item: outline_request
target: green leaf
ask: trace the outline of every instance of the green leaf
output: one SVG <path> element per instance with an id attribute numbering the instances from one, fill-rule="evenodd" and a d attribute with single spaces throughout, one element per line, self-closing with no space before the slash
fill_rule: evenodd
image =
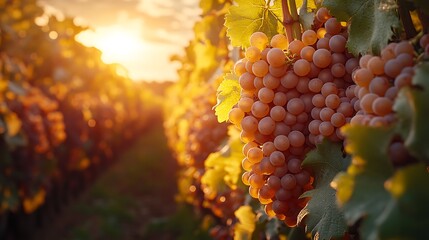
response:
<path id="1" fill-rule="evenodd" d="M 299 9 L 299 20 L 304 30 L 306 30 L 311 29 L 311 28 L 313 24 L 315 15 L 316 7 L 314 0 L 309 0 L 311 1 L 305 0 L 304 0 L 300 8 Z"/>
<path id="2" fill-rule="evenodd" d="M 377 55 L 388 43 L 389 39 L 391 39 L 394 33 L 391 28 L 399 28 L 400 24 L 399 19 L 396 13 L 396 5 L 390 1 L 376 0 L 324 0 L 323 5 L 330 10 L 331 14 L 341 21 L 345 21 L 349 22 L 349 37 L 347 45 L 348 50 L 356 56 L 369 52 Z"/>
<path id="3" fill-rule="evenodd" d="M 412 81 L 413 86 L 404 88 L 400 91 L 394 105 L 394 109 L 397 114 L 399 120 L 398 129 L 404 139 L 405 146 L 407 147 L 412 155 L 423 161 L 427 164 L 429 164 L 429 149 L 427 145 L 429 141 L 429 126 L 428 122 L 429 116 L 429 80 L 428 82 L 429 74 L 429 62 L 424 62 L 416 67 L 416 72 Z"/>
<path id="4" fill-rule="evenodd" d="M 303 162 L 303 167 L 311 168 L 315 174 L 315 189 L 306 192 L 300 197 L 309 197 L 311 198 L 307 205 L 302 209 L 298 216 L 298 224 L 305 219 L 306 226 L 306 230 L 312 232 L 313 237 L 317 236 L 318 239 L 330 239 L 334 237 L 343 237 L 348 228 L 343 215 L 338 208 L 336 204 L 336 191 L 329 185 L 337 173 L 346 169 L 350 162 L 350 156 L 343 157 L 342 143 L 335 143 L 325 140 L 314 150 L 309 153 Z"/>
<path id="5" fill-rule="evenodd" d="M 426 206 L 429 201 L 429 191 L 427 191 L 429 184 L 429 174 L 424 164 L 415 164 L 399 169 L 391 179 L 387 182 L 386 187 L 391 194 L 391 198 L 383 214 L 377 219 L 377 223 L 379 230 L 380 239 L 429 239 L 429 231 L 426 230 L 429 225 L 429 208 Z"/>
<path id="6" fill-rule="evenodd" d="M 252 234 L 255 229 L 256 225 L 256 216 L 250 206 L 242 206 L 234 212 L 235 215 L 239 222 L 235 224 L 234 231 L 234 239 L 240 240 L 251 239 Z"/>
<path id="7" fill-rule="evenodd" d="M 227 35 L 231 40 L 231 45 L 245 48 L 251 45 L 249 40 L 252 33 L 259 31 L 263 32 L 267 35 L 269 39 L 276 34 L 282 31 L 283 27 L 281 22 L 282 14 L 281 1 L 276 0 L 272 6 L 264 0 L 236 0 L 237 5 L 232 5 L 226 15 L 225 24 L 227 28 Z"/>
<path id="8" fill-rule="evenodd" d="M 215 109 L 215 113 L 218 118 L 218 122 L 223 122 L 228 120 L 228 115 L 233 106 L 238 103 L 240 97 L 240 93 L 241 89 L 238 81 L 238 77 L 232 74 L 225 74 L 224 79 L 220 85 L 217 90 L 217 103 L 214 107 Z"/>
<path id="9" fill-rule="evenodd" d="M 394 134 L 393 128 L 374 128 L 363 126 L 347 126 L 342 130 L 346 137 L 346 151 L 352 155 L 352 163 L 348 168 L 346 173 L 341 173 L 336 176 L 332 184 L 337 190 L 337 199 L 343 212 L 347 222 L 350 225 L 363 218 L 363 221 L 359 229 L 362 239 L 376 239 L 377 232 L 374 227 L 375 221 L 385 208 L 385 204 L 389 198 L 389 194 L 384 187 L 384 183 L 393 173 L 393 168 L 388 157 L 388 147 Z"/>

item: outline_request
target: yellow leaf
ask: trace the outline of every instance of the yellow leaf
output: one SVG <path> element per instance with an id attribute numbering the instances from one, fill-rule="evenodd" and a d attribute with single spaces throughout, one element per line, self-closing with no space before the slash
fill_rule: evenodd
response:
<path id="1" fill-rule="evenodd" d="M 234 239 L 236 240 L 240 240 L 251 239 L 253 232 L 255 229 L 256 220 L 256 216 L 251 207 L 249 206 L 241 206 L 240 208 L 236 210 L 234 214 L 237 218 L 239 222 L 235 225 L 234 232 Z"/>
<path id="2" fill-rule="evenodd" d="M 230 74 L 226 74 L 224 78 L 217 91 L 217 103 L 214 108 L 215 108 L 215 113 L 218 118 L 218 121 L 221 122 L 228 120 L 228 116 L 229 112 L 232 108 L 238 101 L 240 97 L 240 87 L 237 76 Z"/>
<path id="3" fill-rule="evenodd" d="M 5 115 L 5 121 L 7 128 L 8 135 L 11 137 L 13 137 L 17 134 L 18 134 L 21 128 L 22 124 L 21 120 L 18 117 L 15 113 L 11 112 Z"/>

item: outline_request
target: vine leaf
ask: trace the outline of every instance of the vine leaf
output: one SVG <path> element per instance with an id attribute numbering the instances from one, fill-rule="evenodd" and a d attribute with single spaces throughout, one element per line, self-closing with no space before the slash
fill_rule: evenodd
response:
<path id="1" fill-rule="evenodd" d="M 417 206 L 426 206 L 429 201 L 429 191 L 425 191 L 429 183 L 429 174 L 426 169 L 425 165 L 420 163 L 411 165 L 398 170 L 392 178 L 387 182 L 386 187 L 391 195 L 390 201 L 386 204 L 386 208 L 382 215 L 377 220 L 377 224 L 379 228 L 379 235 L 381 239 L 429 239 L 429 232 L 426 230 L 429 225 L 429 208 Z"/>
<path id="2" fill-rule="evenodd" d="M 239 134 L 236 134 L 230 138 L 228 142 L 226 142 L 222 149 L 209 155 L 205 161 L 205 165 L 206 171 L 202 177 L 201 182 L 205 188 L 205 192 L 209 195 L 216 193 L 220 193 L 227 189 L 236 189 L 239 180 L 242 172 L 241 166 L 242 150 L 243 144 L 239 138 Z M 236 129 L 233 125 L 231 128 Z"/>
<path id="3" fill-rule="evenodd" d="M 427 104 L 429 101 L 429 83 L 427 80 L 429 77 L 429 62 L 424 62 L 418 66 L 412 81 L 413 86 L 411 87 L 403 88 L 400 92 L 395 102 L 394 109 L 398 116 L 399 120 L 398 128 L 405 141 L 405 146 L 410 150 L 411 154 L 428 164 L 429 164 L 429 148 L 426 146 L 429 141 L 429 126 L 427 122 L 429 118 L 429 105 Z"/>
<path id="4" fill-rule="evenodd" d="M 348 50 L 356 56 L 369 52 L 377 54 L 387 45 L 388 41 L 394 34 L 392 28 L 399 28 L 400 24 L 399 19 L 396 13 L 396 5 L 390 1 L 376 0 L 324 0 L 323 5 L 329 9 L 332 15 L 341 21 L 346 21 L 350 23 L 349 30 L 349 37 L 347 45 Z"/>
<path id="5" fill-rule="evenodd" d="M 373 128 L 365 126 L 347 126 L 343 128 L 343 132 L 347 139 L 346 146 L 346 151 L 352 155 L 352 164 L 348 167 L 347 172 L 338 173 L 331 185 L 337 189 L 337 200 L 348 224 L 351 225 L 360 219 L 364 218 L 360 228 L 360 232 L 362 239 L 376 239 L 377 233 L 374 227 L 376 219 L 383 211 L 385 207 L 385 203 L 389 200 L 389 194 L 384 187 L 385 182 L 393 173 L 393 168 L 389 161 L 388 154 L 388 147 L 394 134 L 393 128 Z"/>
<path id="6" fill-rule="evenodd" d="M 314 150 L 309 153 L 303 162 L 303 167 L 311 168 L 315 174 L 315 189 L 306 192 L 300 197 L 309 197 L 311 198 L 307 205 L 302 209 L 298 216 L 298 224 L 304 220 L 306 224 L 306 231 L 311 230 L 313 237 L 317 236 L 318 239 L 330 239 L 334 237 L 343 237 L 347 229 L 347 225 L 345 221 L 344 216 L 337 207 L 336 202 L 335 190 L 329 186 L 331 182 L 337 173 L 346 169 L 350 162 L 350 156 L 344 157 L 341 148 L 342 144 L 338 143 L 333 143 L 329 141 L 325 140 Z"/>
<path id="7" fill-rule="evenodd" d="M 247 239 L 251 239 L 253 231 L 255 230 L 256 226 L 256 216 L 254 212 L 253 211 L 251 206 L 245 205 L 247 206 L 242 206 L 234 212 L 234 216 L 235 215 L 239 222 L 235 224 L 234 231 L 234 239 L 239 239 L 243 240 Z"/>
<path id="8" fill-rule="evenodd" d="M 217 90 L 217 104 L 214 106 L 215 110 L 215 114 L 217 117 L 219 122 L 223 122 L 228 120 L 228 116 L 229 112 L 235 104 L 237 104 L 240 97 L 240 87 L 237 76 L 233 74 L 226 74 L 223 81 L 222 81 Z"/>
<path id="9" fill-rule="evenodd" d="M 231 45 L 245 48 L 251 45 L 249 40 L 252 33 L 259 31 L 263 32 L 270 38 L 279 32 L 281 32 L 283 28 L 281 21 L 282 15 L 281 1 L 277 0 L 270 6 L 270 1 L 266 2 L 265 0 L 235 0 L 238 5 L 234 5 L 229 8 L 229 12 L 226 14 L 225 25 L 227 28 L 227 35 L 231 40 Z"/>
<path id="10" fill-rule="evenodd" d="M 315 12 L 317 9 L 315 2 L 314 3 L 314 0 L 307 1 L 309 0 L 304 0 L 302 3 L 301 7 L 299 9 L 299 20 L 305 31 L 306 30 L 311 29 L 311 27 L 313 24 L 315 16 Z"/>

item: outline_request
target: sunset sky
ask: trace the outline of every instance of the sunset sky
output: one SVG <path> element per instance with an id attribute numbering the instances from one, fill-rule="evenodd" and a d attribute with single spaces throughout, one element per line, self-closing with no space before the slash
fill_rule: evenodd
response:
<path id="1" fill-rule="evenodd" d="M 116 62 L 121 64 L 128 69 L 130 77 L 135 80 L 154 80 L 158 81 L 169 80 L 177 80 L 176 70 L 179 65 L 168 62 L 170 55 L 183 52 L 183 48 L 193 36 L 192 28 L 195 21 L 199 19 L 200 10 L 198 6 L 198 0 L 39 0 L 49 13 L 76 17 L 77 24 L 89 26 L 91 29 L 79 34 L 77 40 L 88 46 L 94 46 L 103 51 L 103 60 L 109 63 Z"/>

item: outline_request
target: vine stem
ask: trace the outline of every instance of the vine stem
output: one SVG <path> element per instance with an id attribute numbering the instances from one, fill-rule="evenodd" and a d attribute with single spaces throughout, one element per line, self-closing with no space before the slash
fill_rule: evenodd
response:
<path id="1" fill-rule="evenodd" d="M 295 0 L 282 0 L 282 2 L 283 22 L 282 23 L 285 29 L 286 34 L 289 43 L 293 41 L 295 39 L 300 39 L 300 31 L 301 31 L 299 23 L 299 16 L 297 12 L 296 4 Z"/>

